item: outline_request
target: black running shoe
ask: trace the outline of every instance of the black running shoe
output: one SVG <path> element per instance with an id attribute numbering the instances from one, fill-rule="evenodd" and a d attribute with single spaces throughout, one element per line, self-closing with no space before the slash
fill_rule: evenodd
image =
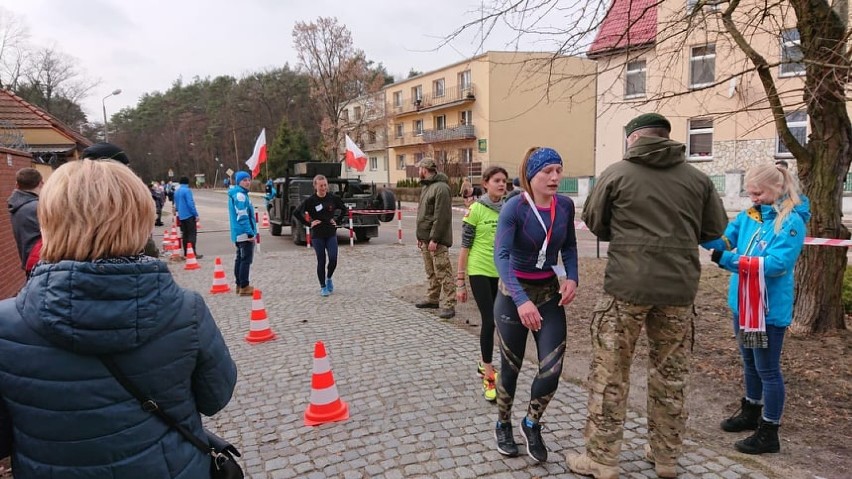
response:
<path id="1" fill-rule="evenodd" d="M 513 436 L 512 426 L 510 422 L 502 423 L 498 421 L 495 430 L 495 436 L 497 443 L 497 449 L 499 453 L 510 457 L 514 457 L 518 455 L 518 447 Z"/>
<path id="2" fill-rule="evenodd" d="M 522 419 L 521 426 L 522 434 L 526 443 L 528 455 L 532 458 L 539 462 L 543 462 L 547 460 L 547 449 L 543 441 L 541 434 L 541 425 L 537 423 L 530 427 L 526 426 L 526 421 Z"/>

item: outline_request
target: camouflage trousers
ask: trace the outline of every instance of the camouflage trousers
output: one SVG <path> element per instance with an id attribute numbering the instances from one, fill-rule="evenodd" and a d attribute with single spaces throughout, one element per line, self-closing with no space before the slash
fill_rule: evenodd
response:
<path id="1" fill-rule="evenodd" d="M 443 307 L 448 308 L 455 308 L 456 302 L 456 289 L 453 269 L 449 258 L 448 247 L 443 245 L 437 245 L 436 251 L 432 252 L 428 251 L 428 242 L 423 242 L 420 248 L 424 263 L 428 284 L 427 298 L 431 301 L 438 302 L 442 299 Z"/>
<path id="2" fill-rule="evenodd" d="M 648 382 L 648 395 L 647 399 L 649 442 L 656 461 L 662 464 L 675 464 L 680 454 L 687 416 L 684 401 L 693 341 L 693 322 L 695 315 L 693 306 L 662 306 L 638 305 L 604 294 L 596 305 L 590 329 L 593 347 L 593 354 L 589 377 L 588 419 L 585 430 L 586 452 L 591 459 L 605 465 L 616 466 L 621 448 L 629 387 L 629 374 L 637 339 L 645 325 L 649 343 Z"/>

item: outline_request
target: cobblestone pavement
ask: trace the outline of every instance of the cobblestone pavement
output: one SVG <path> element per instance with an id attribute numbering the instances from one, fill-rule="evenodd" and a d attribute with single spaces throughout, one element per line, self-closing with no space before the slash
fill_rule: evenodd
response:
<path id="1" fill-rule="evenodd" d="M 550 457 L 548 463 L 536 464 L 530 457 L 504 458 L 494 448 L 495 407 L 483 399 L 474 368 L 479 346 L 476 336 L 396 298 L 392 291 L 424 281 L 419 253 L 413 246 L 358 245 L 353 249 L 342 245 L 333 295 L 321 299 L 315 273 L 315 259 L 311 250 L 257 254 L 252 270 L 252 284 L 260 288 L 273 331 L 279 336 L 275 341 L 250 346 L 244 339 L 248 331 L 251 300 L 231 294 L 210 295 L 214 257 L 204 256 L 201 271 L 184 271 L 178 263 L 172 269 L 179 284 L 202 292 L 225 337 L 240 372 L 233 401 L 222 412 L 204 422 L 235 444 L 243 454 L 242 463 L 249 478 L 474 478 L 575 478 L 566 468 L 564 453 L 582 449 L 586 391 L 564 380 L 542 421 Z M 340 397 L 350 405 L 350 420 L 313 427 L 303 426 L 303 415 L 309 401 L 314 342 L 324 340 Z M 708 479 L 761 478 L 767 477 L 716 453 L 690 442 L 687 453 L 680 459 L 680 477 Z M 621 457 L 622 478 L 656 478 L 652 465 L 642 459 L 646 432 L 646 419 L 630 412 L 626 426 L 624 450 Z M 522 370 L 514 416 L 516 439 L 525 451 L 517 422 L 523 417 L 534 365 L 528 361 Z M 233 255 L 222 257 L 230 283 L 232 276 Z"/>

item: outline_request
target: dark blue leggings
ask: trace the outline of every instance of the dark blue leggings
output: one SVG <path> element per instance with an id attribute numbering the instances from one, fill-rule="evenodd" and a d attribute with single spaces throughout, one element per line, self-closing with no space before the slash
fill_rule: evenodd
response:
<path id="1" fill-rule="evenodd" d="M 311 244 L 315 251 L 317 258 L 317 276 L 321 286 L 326 287 L 326 278 L 331 278 L 337 266 L 338 244 L 336 235 L 326 238 L 311 238 Z M 327 260 L 327 273 L 326 270 L 326 258 Z"/>
<path id="2" fill-rule="evenodd" d="M 542 317 L 541 330 L 532 333 L 537 347 L 538 370 L 532 384 L 529 405 L 526 413 L 534 422 L 538 422 L 557 389 L 561 373 L 567 334 L 566 316 L 564 308 L 558 304 L 561 295 L 557 295 L 544 304 L 537 306 Z M 529 330 L 521 324 L 515 304 L 510 297 L 498 292 L 494 308 L 496 328 L 500 342 L 502 360 L 497 388 L 498 419 L 502 422 L 509 422 L 515 395 L 518 377 L 523 362 Z"/>

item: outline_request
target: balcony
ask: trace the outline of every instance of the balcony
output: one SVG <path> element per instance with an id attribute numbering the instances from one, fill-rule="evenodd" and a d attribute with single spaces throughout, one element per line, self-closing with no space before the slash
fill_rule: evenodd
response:
<path id="1" fill-rule="evenodd" d="M 460 125 L 439 130 L 425 130 L 423 133 L 423 143 L 432 143 L 458 140 L 475 139 L 474 125 L 469 124 L 467 125 Z"/>
<path id="2" fill-rule="evenodd" d="M 475 162 L 465 163 L 451 162 L 444 164 L 442 162 L 438 162 L 438 171 L 442 172 L 451 178 L 472 177 L 479 177 L 482 173 L 482 162 Z M 415 165 L 406 165 L 406 178 L 419 178 L 419 168 Z"/>
<path id="3" fill-rule="evenodd" d="M 457 105 L 475 101 L 475 84 L 469 84 L 470 85 L 448 87 L 444 89 L 443 94 L 437 95 L 433 92 L 422 95 L 421 99 L 416 99 L 409 97 L 402 97 L 400 104 L 396 105 L 391 102 L 387 104 L 387 111 L 389 115 L 402 115 L 436 110 L 444 107 Z"/>

